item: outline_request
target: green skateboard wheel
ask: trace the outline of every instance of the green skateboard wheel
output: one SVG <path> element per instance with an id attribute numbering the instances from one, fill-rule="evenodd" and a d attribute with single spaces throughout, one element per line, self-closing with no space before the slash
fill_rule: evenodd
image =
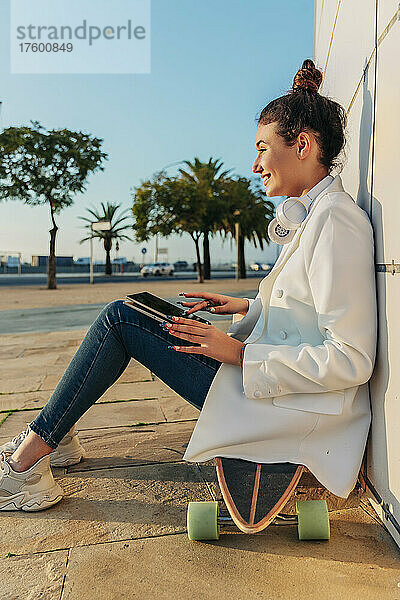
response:
<path id="1" fill-rule="evenodd" d="M 296 510 L 298 517 L 298 535 L 300 540 L 328 540 L 330 537 L 330 531 L 329 516 L 326 501 L 324 500 L 311 500 L 307 501 L 296 501 Z"/>
<path id="2" fill-rule="evenodd" d="M 189 539 L 193 541 L 208 540 L 215 540 L 219 539 L 219 533 L 220 527 L 218 521 L 219 509 L 217 501 L 209 501 L 207 502 L 189 502 L 187 512 L 187 530 Z"/>

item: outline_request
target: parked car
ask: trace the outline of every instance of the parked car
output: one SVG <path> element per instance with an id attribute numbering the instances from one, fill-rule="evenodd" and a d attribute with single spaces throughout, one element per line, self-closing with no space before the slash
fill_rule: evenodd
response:
<path id="1" fill-rule="evenodd" d="M 257 262 L 255 262 L 250 264 L 250 269 L 253 271 L 260 271 L 262 270 L 262 266 L 261 263 Z"/>
<path id="2" fill-rule="evenodd" d="M 160 276 L 164 275 L 171 276 L 174 274 L 174 267 L 169 263 L 164 263 L 156 262 L 158 263 L 153 263 L 143 266 L 140 272 L 141 272 L 142 276 L 146 277 L 150 275 L 156 276 Z"/>
<path id="3" fill-rule="evenodd" d="M 192 265 L 192 270 L 195 272 L 197 272 L 197 262 L 193 262 Z M 204 263 L 201 263 L 201 269 L 204 269 Z"/>
<path id="4" fill-rule="evenodd" d="M 180 270 L 180 271 L 184 270 L 188 270 L 189 266 L 187 261 L 181 260 L 180 261 L 176 261 L 173 265 L 175 270 Z"/>
<path id="5" fill-rule="evenodd" d="M 271 267 L 269 264 L 265 263 L 264 263 L 255 262 L 250 264 L 250 269 L 253 271 L 267 271 L 271 269 Z"/>

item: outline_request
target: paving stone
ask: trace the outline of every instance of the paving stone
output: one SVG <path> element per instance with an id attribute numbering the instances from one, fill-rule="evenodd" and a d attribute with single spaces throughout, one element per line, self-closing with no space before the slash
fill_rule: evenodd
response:
<path id="1" fill-rule="evenodd" d="M 168 422 L 197 419 L 199 418 L 200 411 L 177 394 L 169 396 L 161 396 L 159 399 L 159 403 L 164 414 Z"/>
<path id="2" fill-rule="evenodd" d="M 34 391 L 40 389 L 45 377 L 41 376 L 27 377 L 21 376 L 20 378 L 6 379 L 0 379 L 0 394 L 9 394 L 25 392 Z"/>
<path id="3" fill-rule="evenodd" d="M 174 397 L 179 400 L 182 400 L 182 398 L 175 390 L 170 387 L 158 377 L 154 374 L 153 375 L 154 381 L 158 382 L 160 386 L 160 397 L 166 397 L 170 398 Z"/>
<path id="4" fill-rule="evenodd" d="M 145 381 L 152 381 L 151 372 L 140 364 L 135 361 L 131 361 L 131 362 L 116 383 L 131 383 Z M 42 384 L 40 386 L 40 390 L 54 390 L 61 378 L 65 370 L 68 365 L 66 364 L 64 369 L 59 369 L 59 374 L 47 375 L 43 378 Z"/>
<path id="5" fill-rule="evenodd" d="M 2 575 L 0 579 L 0 598 L 3 600 L 59 600 L 61 594 L 63 581 L 66 570 L 66 566 L 68 550 L 60 550 L 50 553 L 41 553 L 31 556 L 17 556 L 0 559 L 0 568 Z"/>
<path id="6" fill-rule="evenodd" d="M 6 361 L 2 361 L 1 373 L 7 375 L 7 373 L 16 369 L 18 373 L 25 373 L 25 368 L 37 368 L 36 374 L 43 374 L 43 369 L 51 365 L 55 365 L 60 356 L 60 352 L 56 351 L 46 354 L 45 358 L 41 355 L 36 355 L 25 357 L 21 356 L 17 358 L 10 359 Z"/>
<path id="7" fill-rule="evenodd" d="M 86 547 L 73 548 L 70 553 L 63 600 L 92 600 L 95 596 L 105 600 L 115 600 L 115 588 L 104 585 L 106 581 L 118 582 L 118 597 L 131 599 L 154 598 L 158 600 L 186 600 L 190 598 L 209 600 L 233 598 L 237 600 L 293 600 L 300 597 L 309 600 L 339 600 L 346 598 L 369 600 L 393 600 L 399 597 L 398 583 L 400 574 L 399 565 L 390 556 L 385 567 L 363 562 L 362 551 L 370 548 L 371 540 L 350 540 L 348 549 L 334 542 L 298 542 L 293 527 L 269 527 L 264 534 L 249 535 L 237 534 L 222 534 L 218 541 L 192 542 L 184 535 L 163 536 L 155 539 L 129 540 Z"/>
<path id="8" fill-rule="evenodd" d="M 140 382 L 126 383 L 114 383 L 103 395 L 98 401 L 105 402 L 119 400 L 123 400 L 153 398 L 157 398 L 162 395 L 166 395 L 169 389 L 166 385 L 159 381 L 138 381 Z"/>
<path id="9" fill-rule="evenodd" d="M 156 381 L 142 381 L 131 383 L 115 383 L 99 398 L 98 402 L 114 402 L 117 400 L 134 400 L 154 398 L 167 393 L 167 389 L 164 384 Z M 50 397 L 53 390 L 38 390 L 40 391 L 12 394 L 6 394 L 0 395 L 0 411 L 36 408 L 41 408 L 46 404 Z"/>
<path id="10" fill-rule="evenodd" d="M 66 369 L 60 369 L 60 373 L 52 375 L 47 375 L 44 377 L 39 389 L 42 391 L 48 391 L 52 392 L 56 387 L 62 376 L 65 370 Z"/>
<path id="11" fill-rule="evenodd" d="M 175 462 L 181 460 L 193 430 L 195 423 L 187 421 L 182 423 L 163 423 L 152 426 L 124 427 L 92 430 L 79 430 L 79 438 L 86 452 L 86 458 L 78 464 L 68 467 L 68 473 L 78 472 L 102 468 L 132 466 L 157 462 Z"/>
<path id="12" fill-rule="evenodd" d="M 38 355 L 43 356 L 43 360 L 46 360 L 46 355 L 50 355 L 54 353 L 55 349 L 46 347 L 36 347 L 32 348 L 26 348 L 21 356 L 24 358 L 31 356 L 36 356 Z M 56 349 L 57 353 L 59 357 L 63 357 L 68 358 L 75 353 L 74 347 L 64 347 Z"/>
<path id="13" fill-rule="evenodd" d="M 71 330 L 47 332 L 38 332 L 10 334 L 1 334 L 1 343 L 3 347 L 6 346 L 18 345 L 25 348 L 30 347 L 45 347 L 52 348 L 68 346 L 71 341 L 78 344 L 80 343 L 86 334 L 87 330 Z"/>
<path id="14" fill-rule="evenodd" d="M 13 358 L 18 358 L 22 353 L 24 349 L 24 348 L 19 345 L 3 345 L 3 343 L 0 349 L 0 357 L 1 361 Z"/>
<path id="15" fill-rule="evenodd" d="M 54 342 L 61 341 L 65 342 L 66 341 L 77 340 L 81 342 L 85 336 L 87 332 L 87 327 L 79 330 L 72 330 L 54 331 L 42 333 L 41 331 L 36 334 L 44 339 L 49 341 L 49 343 Z"/>
<path id="16" fill-rule="evenodd" d="M 22 431 L 26 429 L 27 423 L 31 422 L 37 415 L 41 411 L 37 410 L 30 410 L 26 411 L 22 411 L 13 413 L 7 417 L 5 421 L 1 424 L 0 429 L 0 445 L 11 439 Z M 1 413 L 0 417 L 2 417 Z"/>
<path id="17" fill-rule="evenodd" d="M 40 373 L 40 376 L 44 377 L 48 375 L 57 375 L 61 377 L 65 370 L 65 367 L 56 364 L 52 365 L 45 364 L 40 368 L 36 365 L 26 366 L 20 362 L 12 367 L 9 366 L 7 362 L 3 360 L 0 363 L 0 380 L 11 379 L 18 379 L 23 373 L 23 377 L 29 377 L 36 378 Z"/>
<path id="18" fill-rule="evenodd" d="M 186 532 L 186 509 L 189 501 L 202 501 L 211 499 L 207 486 L 202 482 L 194 465 L 187 463 L 162 463 L 143 466 L 100 470 L 69 474 L 56 479 L 65 491 L 64 500 L 49 509 L 33 513 L 14 511 L 0 512 L 0 557 L 8 552 L 23 554 L 121 540 Z"/>
<path id="19" fill-rule="evenodd" d="M 0 411 L 4 411 L 25 409 L 42 408 L 48 401 L 50 394 L 48 391 L 37 391 L 33 392 L 30 392 L 0 395 Z"/>
<path id="20" fill-rule="evenodd" d="M 142 381 L 148 381 L 153 380 L 153 378 L 150 370 L 138 362 L 132 359 L 128 366 L 117 381 L 119 383 L 130 383 Z"/>
<path id="21" fill-rule="evenodd" d="M 59 365 L 63 365 L 64 369 L 67 367 L 76 353 L 77 348 L 74 347 L 67 350 L 65 350 L 59 353 L 59 356 L 55 364 Z"/>
<path id="22" fill-rule="evenodd" d="M 160 409 L 157 400 L 142 400 L 137 401 L 97 404 L 92 405 L 82 416 L 77 423 L 77 430 L 110 428 L 131 425 L 138 423 L 156 423 L 166 421 Z M 3 443 L 16 435 L 21 431 L 26 429 L 26 423 L 30 422 L 39 414 L 38 410 L 16 412 L 8 416 L 0 428 L 0 442 Z"/>
<path id="23" fill-rule="evenodd" d="M 131 425 L 138 423 L 156 423 L 166 421 L 160 409 L 157 400 L 141 400 L 139 401 L 132 401 L 113 403 L 95 404 L 78 420 L 78 429 L 100 429 L 110 427 L 117 427 Z"/>

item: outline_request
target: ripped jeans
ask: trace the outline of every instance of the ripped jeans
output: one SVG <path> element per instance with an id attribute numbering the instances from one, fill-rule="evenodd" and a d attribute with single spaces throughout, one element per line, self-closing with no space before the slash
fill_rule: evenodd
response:
<path id="1" fill-rule="evenodd" d="M 221 363 L 214 359 L 203 355 L 181 353 L 167 347 L 171 345 L 182 345 L 182 340 L 164 331 L 157 321 L 134 309 L 125 305 L 122 300 L 116 300 L 106 305 L 92 324 L 46 405 L 30 424 L 30 428 L 54 449 L 70 429 L 79 419 L 104 393 L 120 377 L 132 358 L 141 363 L 192 405 L 201 410 L 207 393 Z"/>

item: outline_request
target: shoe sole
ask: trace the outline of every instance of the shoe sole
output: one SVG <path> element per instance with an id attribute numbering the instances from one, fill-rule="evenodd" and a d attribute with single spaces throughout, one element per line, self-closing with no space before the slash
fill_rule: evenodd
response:
<path id="1" fill-rule="evenodd" d="M 50 453 L 50 466 L 55 467 L 62 467 L 71 466 L 79 463 L 84 457 L 85 459 L 86 454 L 83 449 L 78 452 L 67 454 L 65 454 L 59 458 L 54 458 L 53 461 Z"/>
<path id="2" fill-rule="evenodd" d="M 55 486 L 46 492 L 46 490 L 38 494 L 28 496 L 28 500 L 26 500 L 26 493 L 17 494 L 0 502 L 0 511 L 9 511 L 22 510 L 28 512 L 34 512 L 47 509 L 62 500 L 64 493 L 61 487 L 57 483 Z"/>

